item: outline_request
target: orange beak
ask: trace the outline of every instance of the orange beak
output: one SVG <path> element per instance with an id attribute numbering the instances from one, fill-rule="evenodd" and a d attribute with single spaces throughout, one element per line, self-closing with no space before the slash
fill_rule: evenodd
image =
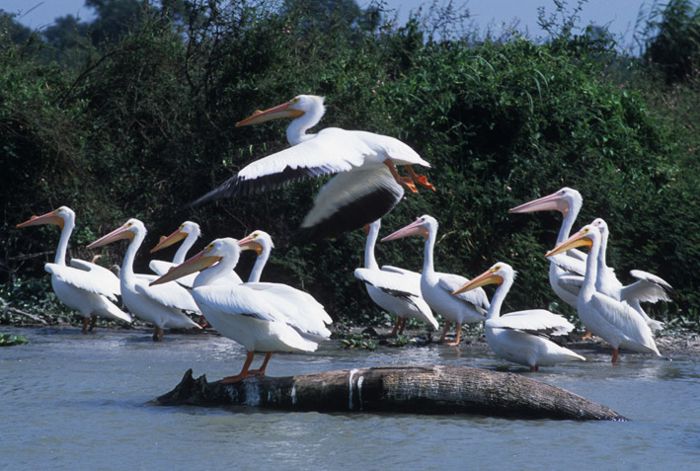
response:
<path id="1" fill-rule="evenodd" d="M 250 250 L 254 250 L 258 256 L 262 253 L 263 249 L 262 245 L 255 241 L 251 235 L 249 235 L 238 241 L 238 244 L 242 251 Z"/>
<path id="2" fill-rule="evenodd" d="M 581 247 L 592 247 L 592 240 L 588 236 L 591 232 L 593 228 L 586 226 L 573 235 L 568 239 L 546 253 L 544 257 L 549 257 L 560 254 L 574 248 Z"/>
<path id="3" fill-rule="evenodd" d="M 457 295 L 483 286 L 491 284 L 495 284 L 499 285 L 504 282 L 502 277 L 494 273 L 493 269 L 490 269 L 466 283 L 461 287 L 457 289 L 452 292 L 453 295 Z"/>
<path id="4" fill-rule="evenodd" d="M 218 256 L 211 256 L 207 255 L 208 251 L 206 248 L 179 265 L 171 268 L 166 274 L 155 280 L 150 283 L 150 286 L 166 283 L 190 274 L 201 271 L 213 265 L 222 259 Z"/>
<path id="5" fill-rule="evenodd" d="M 87 248 L 92 249 L 107 245 L 118 240 L 125 239 L 133 239 L 134 235 L 129 229 L 130 226 L 128 226 L 125 224 L 88 245 Z"/>
<path id="6" fill-rule="evenodd" d="M 162 235 L 157 245 L 153 247 L 150 251 L 150 253 L 154 253 L 158 251 L 168 247 L 186 238 L 188 234 L 178 229 L 166 237 Z"/>
<path id="7" fill-rule="evenodd" d="M 33 215 L 28 220 L 16 225 L 17 228 L 22 228 L 30 226 L 50 224 L 58 225 L 62 229 L 64 225 L 64 221 L 61 217 L 57 216 L 55 210 L 39 216 Z"/>
<path id="8" fill-rule="evenodd" d="M 304 114 L 304 112 L 290 108 L 293 103 L 290 101 L 262 111 L 257 110 L 250 116 L 236 123 L 235 127 L 240 127 L 250 125 L 257 124 L 272 120 L 286 118 L 296 118 Z"/>

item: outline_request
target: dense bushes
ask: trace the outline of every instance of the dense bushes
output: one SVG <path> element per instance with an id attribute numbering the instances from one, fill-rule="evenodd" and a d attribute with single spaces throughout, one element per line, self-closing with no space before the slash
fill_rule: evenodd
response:
<path id="1" fill-rule="evenodd" d="M 351 272 L 361 262 L 362 233 L 348 234 L 336 240 L 302 246 L 288 243 L 321 182 L 312 182 L 249 198 L 226 201 L 190 211 L 184 206 L 248 162 L 285 147 L 283 123 L 236 129 L 233 124 L 257 108 L 274 105 L 303 92 L 327 96 L 328 111 L 321 125 L 363 129 L 395 136 L 410 144 L 435 166 L 429 173 L 439 192 L 410 195 L 384 220 L 385 230 L 395 229 L 423 213 L 434 214 L 442 223 L 436 258 L 439 270 L 475 275 L 498 259 L 512 263 L 521 274 L 508 302 L 511 307 L 545 306 L 556 299 L 548 286 L 544 253 L 552 244 L 560 222 L 557 214 L 508 215 L 507 208 L 565 185 L 579 189 L 585 198 L 580 224 L 602 215 L 612 229 L 612 260 L 624 280 L 628 268 L 640 267 L 659 274 L 676 286 L 674 313 L 679 308 L 696 316 L 698 274 L 692 270 L 700 252 L 697 163 L 693 132 L 683 131 L 688 141 L 678 142 L 680 121 L 645 77 L 632 84 L 609 79 L 597 49 L 588 56 L 577 46 L 537 45 L 525 39 L 475 45 L 459 38 L 431 40 L 416 21 L 398 28 L 337 14 L 321 24 L 309 21 L 303 1 L 279 14 L 260 5 L 243 2 L 220 3 L 217 11 L 198 1 L 180 16 L 162 14 L 155 8 L 119 41 L 100 46 L 98 58 L 74 70 L 28 56 L 26 45 L 11 46 L 6 36 L 0 56 L 0 135 L 5 166 L 0 187 L 4 204 L 2 245 L 5 269 L 40 274 L 40 257 L 21 266 L 12 256 L 54 248 L 57 236 L 51 231 L 13 230 L 11 226 L 27 216 L 67 203 L 77 211 L 79 231 L 72 244 L 74 253 L 92 238 L 133 216 L 142 218 L 151 231 L 147 245 L 188 217 L 203 224 L 205 241 L 223 235 L 238 237 L 257 227 L 270 231 L 278 247 L 265 277 L 302 285 L 320 298 L 334 315 L 357 319 L 373 309 Z M 418 269 L 421 253 L 418 240 L 379 246 L 379 261 Z M 140 262 L 145 270 L 146 252 Z"/>

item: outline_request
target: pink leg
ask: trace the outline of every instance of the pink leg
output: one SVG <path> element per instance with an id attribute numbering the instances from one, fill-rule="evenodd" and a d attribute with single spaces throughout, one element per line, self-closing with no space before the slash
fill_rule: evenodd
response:
<path id="1" fill-rule="evenodd" d="M 460 322 L 456 322 L 455 335 L 455 339 L 453 342 L 447 343 L 447 345 L 452 346 L 457 346 L 460 344 L 461 340 L 461 324 Z"/>
<path id="2" fill-rule="evenodd" d="M 228 384 L 238 382 L 244 379 L 249 376 L 249 368 L 254 358 L 254 352 L 250 351 L 246 354 L 246 359 L 244 363 L 240 373 L 238 375 L 230 376 L 224 378 L 219 381 L 223 384 Z"/>

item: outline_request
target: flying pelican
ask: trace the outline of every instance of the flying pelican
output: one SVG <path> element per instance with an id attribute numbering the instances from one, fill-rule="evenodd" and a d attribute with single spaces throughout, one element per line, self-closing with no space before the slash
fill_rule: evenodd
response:
<path id="1" fill-rule="evenodd" d="M 432 310 L 443 315 L 446 319 L 441 341 L 444 341 L 450 322 L 456 322 L 456 330 L 455 341 L 447 345 L 459 345 L 461 339 L 461 325 L 465 322 L 479 322 L 485 319 L 484 315 L 489 307 L 489 302 L 483 289 L 477 289 L 457 295 L 451 294 L 470 280 L 458 275 L 435 272 L 433 263 L 434 247 L 437 238 L 438 224 L 437 220 L 429 215 L 423 215 L 410 224 L 383 238 L 382 242 L 393 240 L 413 235 L 419 235 L 425 237 L 424 252 L 424 259 L 421 277 L 421 294 Z"/>
<path id="2" fill-rule="evenodd" d="M 168 282 L 190 273 L 202 271 L 197 277 L 192 292 L 195 299 L 206 317 L 218 332 L 242 345 L 247 351 L 246 359 L 240 373 L 236 375 L 223 378 L 221 383 L 231 383 L 239 381 L 251 375 L 263 375 L 273 352 L 315 351 L 318 346 L 317 342 L 307 339 L 298 332 L 298 326 L 291 322 L 288 316 L 280 312 L 273 303 L 268 302 L 268 296 L 263 292 L 253 289 L 246 284 L 234 285 L 216 282 L 217 278 L 224 277 L 235 268 L 241 253 L 237 240 L 229 238 L 215 240 L 198 253 L 157 280 L 153 284 Z M 259 370 L 249 370 L 255 352 L 265 352 L 265 357 Z"/>
<path id="3" fill-rule="evenodd" d="M 170 246 L 184 239 L 174 256 L 172 262 L 157 260 L 151 260 L 149 267 L 153 272 L 160 276 L 166 274 L 169 269 L 184 262 L 187 254 L 190 249 L 201 235 L 201 230 L 199 224 L 191 221 L 185 221 L 172 233 L 168 236 L 162 236 L 158 244 L 151 249 L 149 253 L 154 253 Z M 191 289 L 197 274 L 194 273 L 188 276 L 179 278 L 177 282 L 183 286 Z M 236 273 L 232 272 L 227 282 L 236 283 L 241 283 L 242 281 Z"/>
<path id="4" fill-rule="evenodd" d="M 381 225 L 381 220 L 376 220 L 367 226 L 367 236 L 364 257 L 364 268 L 357 268 L 354 272 L 354 276 L 365 284 L 368 295 L 376 305 L 396 316 L 396 322 L 390 336 L 403 333 L 407 318 L 414 318 L 430 324 L 434 330 L 438 330 L 438 323 L 435 319 L 429 306 L 422 297 L 420 285 L 421 274 L 389 266 L 384 266 L 380 269 L 375 257 L 375 245 Z"/>
<path id="5" fill-rule="evenodd" d="M 582 322 L 591 332 L 607 341 L 613 347 L 612 360 L 613 365 L 617 363 L 619 354 L 619 347 L 627 348 L 634 351 L 646 353 L 650 352 L 660 356 L 649 327 L 642 316 L 627 304 L 597 291 L 595 286 L 598 276 L 598 259 L 602 239 L 599 229 L 591 225 L 586 225 L 582 229 L 547 253 L 547 257 L 559 254 L 576 247 L 590 247 L 586 262 L 586 269 L 583 283 L 577 302 L 577 311 Z"/>
<path id="6" fill-rule="evenodd" d="M 132 321 L 131 317 L 114 304 L 117 300 L 116 296 L 120 294 L 119 279 L 107 269 L 93 263 L 74 258 L 70 262 L 71 267 L 66 265 L 66 256 L 69 239 L 75 226 L 75 213 L 68 206 L 63 206 L 40 216 L 33 216 L 28 220 L 17 225 L 18 228 L 46 224 L 57 225 L 62 229 L 54 261 L 44 265 L 45 271 L 51 274 L 51 284 L 56 295 L 61 302 L 71 308 L 80 312 L 83 318 L 82 332 L 86 333 L 93 329 L 97 316 L 115 320 L 121 320 L 128 323 Z"/>
<path id="7" fill-rule="evenodd" d="M 257 258 L 246 285 L 247 287 L 265 294 L 268 302 L 276 307 L 278 311 L 287 317 L 290 324 L 294 326 L 302 336 L 313 341 L 318 342 L 330 338 L 331 333 L 326 326 L 331 324 L 332 320 L 323 307 L 313 296 L 303 291 L 282 283 L 260 282 L 260 278 L 274 245 L 270 235 L 266 231 L 256 230 L 238 242 L 241 251 L 252 250 L 256 252 Z"/>
<path id="8" fill-rule="evenodd" d="M 312 95 L 300 95 L 287 102 L 264 111 L 257 111 L 249 117 L 237 123 L 237 127 L 255 124 L 282 118 L 294 118 L 287 129 L 287 138 L 291 147 L 251 163 L 221 185 L 195 201 L 194 205 L 220 198 L 240 194 L 244 195 L 277 187 L 292 181 L 332 174 L 338 174 L 323 186 L 315 199 L 313 207 L 302 222 L 301 231 L 302 236 L 317 238 L 337 235 L 345 231 L 357 229 L 389 212 L 404 197 L 403 185 L 416 192 L 415 182 L 430 189 L 435 189 L 425 176 L 416 174 L 411 165 L 431 166 L 410 147 L 396 138 L 363 131 L 351 131 L 338 128 L 326 128 L 315 134 L 307 134 L 307 130 L 316 125 L 325 113 L 324 98 Z M 408 166 L 408 178 L 398 175 L 397 165 Z"/>
<path id="9" fill-rule="evenodd" d="M 641 306 L 640 302 L 646 302 L 671 301 L 666 291 L 672 289 L 671 285 L 661 278 L 650 273 L 640 270 L 631 270 L 630 274 L 639 280 L 629 285 L 623 286 L 616 276 L 614 269 L 608 267 L 606 260 L 606 254 L 609 231 L 607 223 L 602 218 L 597 218 L 591 224 L 598 228 L 601 234 L 601 245 L 598 258 L 598 277 L 596 281 L 596 290 L 619 301 L 625 301 L 643 317 L 653 332 L 663 329 L 663 323 L 650 318 Z"/>
<path id="10" fill-rule="evenodd" d="M 485 336 L 488 344 L 496 354 L 510 361 L 527 366 L 534 372 L 539 370 L 539 366 L 553 365 L 559 362 L 577 360 L 585 361 L 584 357 L 549 340 L 549 336 L 565 335 L 574 329 L 573 325 L 561 316 L 542 309 L 512 312 L 501 316 L 500 312 L 503 302 L 515 280 L 515 272 L 511 266 L 502 262 L 498 262 L 485 272 L 456 290 L 453 294 L 459 294 L 489 284 L 497 284 L 498 288 L 492 298 L 485 323 Z"/>
<path id="11" fill-rule="evenodd" d="M 123 301 L 129 311 L 141 319 L 154 325 L 153 341 L 159 341 L 163 338 L 164 328 L 202 328 L 181 311 L 186 310 L 199 313 L 200 311 L 187 289 L 176 283 L 172 283 L 162 286 L 152 287 L 148 284 L 158 277 L 153 275 L 135 274 L 133 270 L 133 263 L 137 252 L 145 238 L 147 232 L 144 225 L 140 220 L 132 218 L 118 228 L 88 245 L 89 250 L 100 247 L 122 239 L 130 240 L 120 271 L 120 284 Z"/>
<path id="12" fill-rule="evenodd" d="M 552 288 L 557 296 L 572 307 L 576 309 L 578 295 L 585 271 L 585 254 L 577 250 L 570 250 L 569 252 L 550 258 L 549 278 Z M 544 197 L 523 204 L 509 210 L 510 213 L 525 213 L 539 211 L 547 211 L 556 210 L 563 214 L 562 224 L 558 234 L 556 244 L 560 244 L 569 237 L 573 225 L 582 206 L 583 200 L 581 194 L 575 189 L 564 187 L 556 192 Z"/>

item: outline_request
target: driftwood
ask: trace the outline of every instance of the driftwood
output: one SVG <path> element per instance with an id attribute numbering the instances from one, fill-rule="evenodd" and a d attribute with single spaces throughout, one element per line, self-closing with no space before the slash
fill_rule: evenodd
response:
<path id="1" fill-rule="evenodd" d="M 204 375 L 195 380 L 191 369 L 186 372 L 181 382 L 170 392 L 157 398 L 156 403 L 163 405 L 225 406 L 238 405 L 293 411 L 346 412 L 390 412 L 424 414 L 472 414 L 504 417 L 585 420 L 627 420 L 622 416 L 610 409 L 562 389 L 519 375 L 474 368 L 441 366 L 425 367 L 379 367 L 334 371 L 287 377 L 250 377 L 235 384 L 209 383 Z"/>

